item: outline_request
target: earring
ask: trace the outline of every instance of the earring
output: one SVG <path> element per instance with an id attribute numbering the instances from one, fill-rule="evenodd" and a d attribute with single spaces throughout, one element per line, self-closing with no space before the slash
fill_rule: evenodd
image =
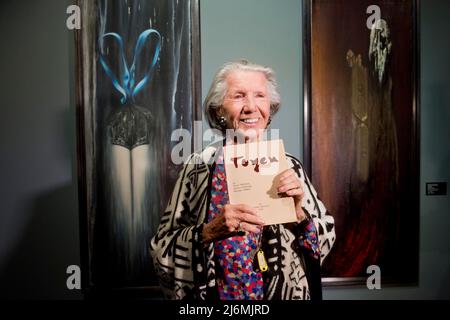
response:
<path id="1" fill-rule="evenodd" d="M 226 118 L 222 116 L 220 117 L 219 117 L 218 121 L 220 126 L 223 127 L 225 126 L 226 122 Z"/>
<path id="2" fill-rule="evenodd" d="M 267 127 L 269 127 L 271 123 L 272 118 L 273 117 L 269 116 L 268 123 L 267 122 Z"/>

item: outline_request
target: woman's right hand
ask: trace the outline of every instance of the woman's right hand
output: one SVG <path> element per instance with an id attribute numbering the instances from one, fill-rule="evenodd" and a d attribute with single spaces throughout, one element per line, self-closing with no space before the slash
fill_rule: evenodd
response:
<path id="1" fill-rule="evenodd" d="M 264 225 L 264 221 L 259 216 L 254 208 L 244 204 L 230 205 L 232 204 L 226 204 L 223 208 L 223 212 L 204 225 L 202 235 L 204 243 L 209 243 L 218 240 L 227 238 L 235 235 L 240 228 L 244 231 L 258 233 L 261 231 L 261 227 Z"/>

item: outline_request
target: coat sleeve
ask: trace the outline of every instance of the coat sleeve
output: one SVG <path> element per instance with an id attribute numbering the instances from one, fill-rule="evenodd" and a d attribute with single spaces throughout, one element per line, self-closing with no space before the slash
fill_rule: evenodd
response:
<path id="1" fill-rule="evenodd" d="M 164 294 L 167 299 L 179 299 L 195 297 L 196 279 L 201 272 L 206 260 L 205 255 L 211 248 L 202 248 L 201 243 L 201 234 L 203 226 L 203 220 L 206 203 L 208 176 L 208 168 L 196 155 L 192 155 L 188 160 L 181 171 L 166 209 L 162 216 L 157 232 L 150 242 L 150 251 L 153 261 L 154 267 Z"/>
<path id="2" fill-rule="evenodd" d="M 291 164 L 292 168 L 303 183 L 304 189 L 304 196 L 302 200 L 302 207 L 305 212 L 313 221 L 317 231 L 320 250 L 320 262 L 322 263 L 332 248 L 336 238 L 334 222 L 334 218 L 328 211 L 318 196 L 305 171 L 299 160 L 290 155 L 286 155 Z"/>

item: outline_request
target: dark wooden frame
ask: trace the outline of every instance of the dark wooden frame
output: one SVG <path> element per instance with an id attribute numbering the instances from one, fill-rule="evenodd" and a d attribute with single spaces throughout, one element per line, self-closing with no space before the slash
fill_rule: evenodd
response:
<path id="1" fill-rule="evenodd" d="M 95 27 L 96 1 L 86 0 L 77 0 L 76 4 L 81 8 L 82 28 L 75 33 L 76 104 L 77 152 L 77 168 L 79 211 L 81 268 L 82 272 L 82 287 L 85 297 L 89 298 L 110 297 L 133 298 L 141 299 L 162 297 L 159 286 L 127 287 L 116 289 L 98 287 L 93 284 L 91 267 L 92 261 L 92 245 L 93 227 L 90 222 L 89 217 L 95 213 L 95 207 L 93 203 L 95 168 L 94 124 L 93 113 L 89 106 L 95 105 L 95 98 L 92 93 L 95 71 L 97 67 L 94 59 L 97 43 L 94 37 L 95 32 L 91 32 Z M 191 95 L 194 108 L 192 112 L 192 123 L 202 120 L 201 103 L 201 87 L 200 10 L 199 0 L 190 0 L 191 27 L 191 40 L 190 45 L 192 70 L 190 77 L 192 84 L 192 90 Z M 194 141 L 192 141 L 192 148 L 194 148 Z"/>
<path id="2" fill-rule="evenodd" d="M 383 286 L 414 285 L 418 284 L 419 256 L 419 247 L 420 177 L 420 110 L 419 106 L 420 98 L 420 86 L 419 88 L 420 70 L 420 47 L 419 34 L 420 8 L 418 0 L 411 0 L 413 11 L 412 22 L 413 20 L 413 46 L 412 59 L 413 63 L 412 70 L 412 81 L 413 85 L 412 92 L 412 130 L 410 134 L 412 144 L 414 147 L 410 156 L 411 160 L 409 171 L 414 174 L 413 182 L 411 188 L 411 199 L 416 212 L 412 213 L 414 219 L 417 219 L 417 234 L 414 235 L 415 239 L 414 245 L 417 251 L 416 264 L 416 277 L 408 279 L 382 278 Z M 312 98 L 312 59 L 311 55 L 312 47 L 311 37 L 312 33 L 312 4 L 315 0 L 302 0 L 303 18 L 303 92 L 304 96 L 303 131 L 303 141 L 304 165 L 308 175 L 312 178 L 313 163 L 312 162 L 312 115 L 313 111 Z M 367 277 L 328 277 L 323 274 L 322 283 L 326 286 L 349 286 L 366 287 Z M 311 183 L 315 184 L 313 178 Z"/>

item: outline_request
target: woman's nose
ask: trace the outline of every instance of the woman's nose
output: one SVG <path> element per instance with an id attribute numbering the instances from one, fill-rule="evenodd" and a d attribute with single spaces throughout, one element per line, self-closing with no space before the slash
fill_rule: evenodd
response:
<path id="1" fill-rule="evenodd" d="M 247 113 L 251 113 L 255 111 L 256 111 L 257 107 L 256 99 L 254 97 L 248 96 L 244 101 L 243 111 Z"/>

